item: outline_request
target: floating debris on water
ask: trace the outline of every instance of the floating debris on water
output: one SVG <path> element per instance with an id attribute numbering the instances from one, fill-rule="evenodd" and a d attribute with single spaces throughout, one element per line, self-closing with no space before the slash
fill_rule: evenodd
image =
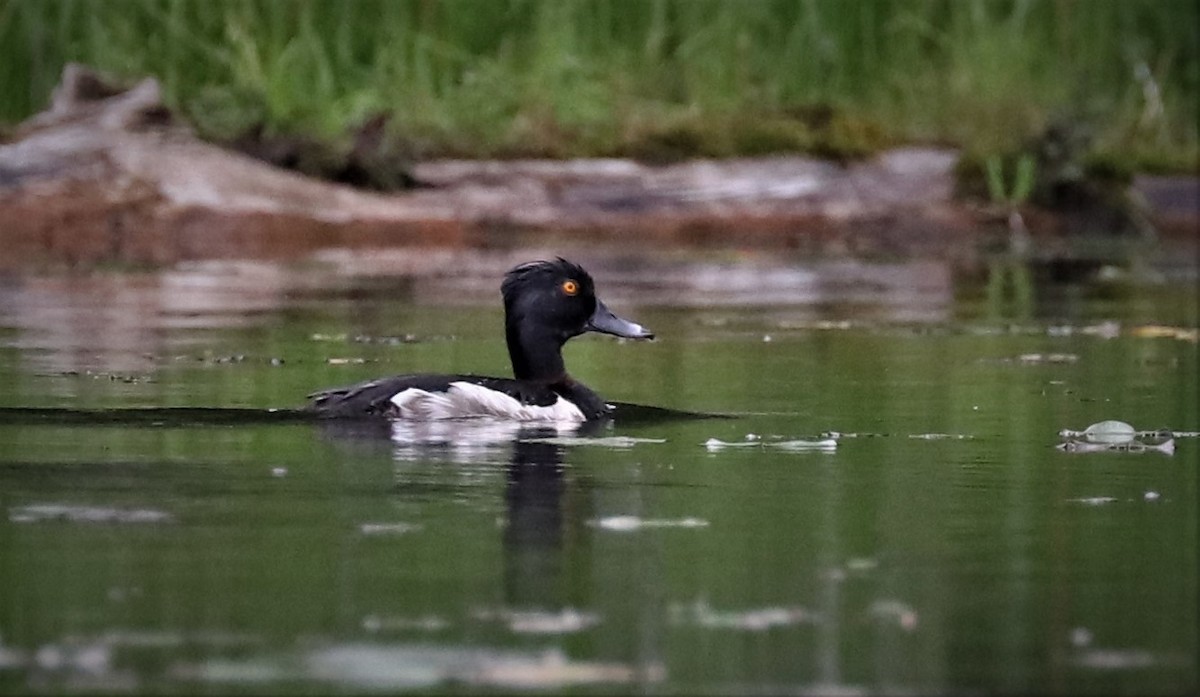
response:
<path id="1" fill-rule="evenodd" d="M 1068 499 L 1071 502 L 1081 503 L 1085 505 L 1093 506 L 1097 506 L 1115 502 L 1118 500 L 1114 497 L 1104 496 L 1100 496 L 1096 497 L 1088 497 Z"/>
<path id="2" fill-rule="evenodd" d="M 666 439 L 619 436 L 601 437 L 593 438 L 587 437 L 553 436 L 551 437 L 522 439 L 522 442 L 533 443 L 546 443 L 565 446 L 594 446 L 625 449 L 634 447 L 639 444 L 656 444 L 667 443 Z"/>
<path id="3" fill-rule="evenodd" d="M 1131 329 L 1129 335 L 1140 338 L 1168 338 L 1195 343 L 1200 342 L 1200 328 L 1190 328 L 1156 325 L 1143 325 Z"/>
<path id="4" fill-rule="evenodd" d="M 1070 325 L 1053 325 L 1046 328 L 1045 333 L 1052 337 L 1067 337 L 1079 334 L 1098 337 L 1105 339 L 1117 338 L 1121 332 L 1121 326 L 1118 322 L 1109 321 L 1091 325 L 1080 326 Z"/>
<path id="5" fill-rule="evenodd" d="M 181 678 L 216 683 L 254 686 L 274 683 L 293 684 L 298 680 L 313 680 L 345 690 L 393 691 L 443 685 L 450 687 L 488 687 L 512 690 L 544 690 L 605 683 L 657 682 L 665 679 L 666 671 L 660 664 L 634 666 L 629 664 L 573 661 L 559 649 L 531 652 L 472 647 L 466 648 L 368 643 L 342 643 L 257 658 L 209 658 L 193 664 L 177 664 L 172 671 Z"/>
<path id="6" fill-rule="evenodd" d="M 813 441 L 809 440 L 792 440 L 776 442 L 770 442 L 763 444 L 769 447 L 790 451 L 814 451 L 831 452 L 837 449 L 837 440 L 832 438 Z"/>
<path id="7" fill-rule="evenodd" d="M 534 610 L 476 610 L 471 614 L 475 619 L 489 621 L 499 621 L 507 624 L 510 631 L 523 634 L 567 634 L 583 631 L 599 624 L 601 620 L 598 615 L 569 608 L 565 608 L 558 612 L 553 612 Z"/>
<path id="8" fill-rule="evenodd" d="M 710 438 L 702 444 L 709 452 L 718 452 L 727 448 L 742 448 L 769 447 L 792 452 L 803 451 L 813 451 L 830 452 L 835 451 L 838 443 L 836 437 L 824 437 L 818 440 L 793 439 L 789 440 L 765 440 L 757 434 L 747 434 L 745 441 L 725 441 L 715 438 Z"/>
<path id="9" fill-rule="evenodd" d="M 326 363 L 330 365 L 349 365 L 366 364 L 367 359 L 359 357 L 332 357 L 326 359 Z"/>
<path id="10" fill-rule="evenodd" d="M 756 447 L 760 444 L 757 442 L 728 442 L 715 438 L 710 438 L 702 444 L 711 452 L 733 447 Z"/>
<path id="11" fill-rule="evenodd" d="M 1079 647 L 1083 647 L 1091 644 L 1093 637 L 1092 633 L 1087 629 L 1083 627 L 1076 627 L 1070 631 L 1070 641 L 1073 646 Z"/>
<path id="12" fill-rule="evenodd" d="M 672 604 L 669 608 L 669 616 L 672 622 L 678 624 L 693 624 L 701 627 L 759 632 L 779 627 L 816 623 L 819 619 L 818 615 L 803 607 L 798 606 L 784 607 L 772 607 L 735 611 L 722 611 L 713 609 L 706 600 L 701 599 L 689 604 Z"/>
<path id="13" fill-rule="evenodd" d="M 315 333 L 309 336 L 310 341 L 324 342 L 369 344 L 395 346 L 397 345 L 419 343 L 442 337 L 423 337 L 413 334 L 407 334 L 396 336 L 351 335 L 344 333 L 333 334 Z"/>
<path id="14" fill-rule="evenodd" d="M 1077 664 L 1087 668 L 1113 670 L 1141 669 L 1151 667 L 1157 663 L 1155 656 L 1149 651 L 1134 649 L 1092 649 L 1082 653 L 1076 660 Z"/>
<path id="15" fill-rule="evenodd" d="M 1150 490 L 1144 493 L 1143 498 L 1146 501 L 1157 501 L 1161 496 L 1158 492 Z"/>
<path id="16" fill-rule="evenodd" d="M 850 320 L 824 320 L 808 321 L 782 320 L 775 323 L 779 329 L 790 330 L 848 330 L 855 326 Z"/>
<path id="17" fill-rule="evenodd" d="M 964 434 L 930 433 L 926 433 L 922 434 L 911 434 L 907 437 L 911 439 L 932 440 L 964 440 L 971 439 L 972 436 Z"/>
<path id="18" fill-rule="evenodd" d="M 630 532 L 645 528 L 699 528 L 709 526 L 709 522 L 702 519 L 690 517 L 679 519 L 644 519 L 637 516 L 612 516 L 588 522 L 589 525 L 612 531 L 623 532 Z"/>
<path id="19" fill-rule="evenodd" d="M 1076 354 L 1062 353 L 1051 353 L 1047 354 L 1037 353 L 1029 353 L 1020 355 L 1017 360 L 1022 363 L 1029 364 L 1052 363 L 1073 363 L 1078 361 L 1080 357 Z"/>
<path id="20" fill-rule="evenodd" d="M 1168 455 L 1174 455 L 1174 440 L 1169 440 L 1158 444 L 1147 444 L 1135 441 L 1124 443 L 1088 443 L 1080 441 L 1068 441 L 1057 445 L 1058 449 L 1068 452 L 1078 453 L 1115 452 L 1140 453 L 1153 452 Z"/>
<path id="21" fill-rule="evenodd" d="M 422 528 L 420 525 L 409 523 L 398 522 L 394 523 L 365 523 L 360 525 L 359 529 L 362 534 L 370 536 L 391 535 L 400 535 L 418 531 Z"/>
<path id="22" fill-rule="evenodd" d="M 203 359 L 215 364 L 234 363 L 241 363 L 247 360 L 246 354 L 233 354 L 233 355 L 210 357 Z"/>
<path id="23" fill-rule="evenodd" d="M 157 382 L 151 375 L 143 374 L 111 373 L 113 372 L 83 370 L 67 370 L 54 373 L 37 373 L 37 377 L 86 377 L 96 380 L 107 380 L 111 382 L 119 382 L 128 384 L 151 383 Z"/>
<path id="24" fill-rule="evenodd" d="M 285 467 L 273 467 L 271 471 L 272 476 L 278 478 L 285 477 L 288 473 L 288 469 Z"/>
<path id="25" fill-rule="evenodd" d="M 1057 446 L 1060 450 L 1077 453 L 1108 452 L 1157 452 L 1169 455 L 1174 454 L 1174 433 L 1168 429 L 1149 431 L 1139 431 L 1130 424 L 1117 420 L 1107 420 L 1095 423 L 1080 431 L 1066 429 L 1060 430 L 1059 435 L 1063 442 Z"/>
<path id="26" fill-rule="evenodd" d="M 880 600 L 873 603 L 867 610 L 868 614 L 877 619 L 895 621 L 904 631 L 912 631 L 916 629 L 918 622 L 917 612 L 903 602 L 896 600 Z"/>
<path id="27" fill-rule="evenodd" d="M 434 615 L 427 615 L 415 618 L 395 617 L 388 617 L 371 614 L 363 618 L 361 625 L 364 630 L 371 633 L 398 631 L 414 631 L 433 632 L 445 630 L 450 627 L 450 622 Z"/>
<path id="28" fill-rule="evenodd" d="M 28 652 L 22 650 L 9 648 L 5 647 L 0 636 L 0 670 L 5 670 L 23 667 L 28 660 Z"/>
<path id="29" fill-rule="evenodd" d="M 1082 431 L 1077 432 L 1066 429 L 1060 432 L 1060 437 L 1080 438 L 1092 443 L 1113 443 L 1128 442 L 1134 440 L 1137 435 L 1136 429 L 1130 424 L 1116 420 L 1107 420 L 1090 425 Z"/>
<path id="30" fill-rule="evenodd" d="M 873 570 L 878 567 L 878 560 L 871 558 L 852 558 L 847 560 L 845 566 L 848 571 L 863 572 Z"/>
<path id="31" fill-rule="evenodd" d="M 1116 322 L 1110 321 L 1082 327 L 1078 330 L 1081 334 L 1100 337 L 1106 339 L 1117 338 L 1120 334 L 1120 324 Z"/>
<path id="32" fill-rule="evenodd" d="M 167 512 L 149 509 L 126 509 L 59 504 L 36 504 L 9 509 L 9 521 L 15 523 L 29 523 L 47 521 L 63 521 L 77 523 L 127 523 L 131 524 L 150 523 L 165 523 L 174 522 L 174 516 Z"/>
<path id="33" fill-rule="evenodd" d="M 354 343 L 369 344 L 397 345 L 415 343 L 422 341 L 420 337 L 414 334 L 407 334 L 400 336 L 381 336 L 377 337 L 368 335 L 355 335 L 352 340 Z"/>
<path id="34" fill-rule="evenodd" d="M 821 433 L 819 438 L 824 439 L 832 438 L 837 440 L 853 438 L 865 438 L 884 437 L 891 434 L 864 432 L 849 432 L 827 431 Z"/>

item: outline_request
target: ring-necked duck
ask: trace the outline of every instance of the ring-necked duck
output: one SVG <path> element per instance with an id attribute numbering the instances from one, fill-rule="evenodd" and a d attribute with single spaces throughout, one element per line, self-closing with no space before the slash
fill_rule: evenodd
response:
<path id="1" fill-rule="evenodd" d="M 427 420 L 475 417 L 491 417 L 521 421 L 590 421 L 608 416 L 611 408 L 600 396 L 567 374 L 561 354 L 562 346 L 568 339 L 590 331 L 635 339 L 652 339 L 654 335 L 642 326 L 615 315 L 595 296 L 593 279 L 582 267 L 560 258 L 554 261 L 535 261 L 519 265 L 508 272 L 501 287 L 505 311 L 506 339 L 515 378 L 502 378 L 467 375 L 400 375 L 314 393 L 310 409 L 322 417 L 347 417 L 375 415 L 404 419 Z"/>

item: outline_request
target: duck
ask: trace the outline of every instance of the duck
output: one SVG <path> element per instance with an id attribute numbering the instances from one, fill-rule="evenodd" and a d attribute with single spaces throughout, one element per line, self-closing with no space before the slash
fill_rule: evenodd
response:
<path id="1" fill-rule="evenodd" d="M 505 334 L 513 378 L 464 374 L 409 374 L 392 376 L 309 394 L 309 411 L 322 418 L 384 417 L 394 420 L 429 421 L 482 417 L 521 422 L 592 422 L 609 418 L 614 410 L 601 396 L 568 374 L 561 349 L 572 338 L 590 332 L 637 340 L 654 340 L 655 334 L 641 325 L 616 315 L 597 297 L 593 278 L 582 266 L 560 257 L 550 260 L 535 260 L 518 265 L 507 272 L 500 287 L 504 308 Z"/>

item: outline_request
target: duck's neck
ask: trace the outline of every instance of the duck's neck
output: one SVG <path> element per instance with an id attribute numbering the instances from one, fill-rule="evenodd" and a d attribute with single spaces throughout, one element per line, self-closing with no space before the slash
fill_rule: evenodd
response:
<path id="1" fill-rule="evenodd" d="M 523 380 L 530 380 L 552 384 L 568 379 L 562 357 L 561 348 L 566 339 L 549 330 L 535 326 L 522 326 L 510 324 L 506 329 L 506 336 L 514 377 Z"/>

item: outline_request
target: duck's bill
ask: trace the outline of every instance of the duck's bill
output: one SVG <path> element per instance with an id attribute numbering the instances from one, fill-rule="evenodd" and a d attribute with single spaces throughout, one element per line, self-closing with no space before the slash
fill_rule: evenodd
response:
<path id="1" fill-rule="evenodd" d="M 593 314 L 585 326 L 585 331 L 593 331 L 631 339 L 654 339 L 654 334 L 640 325 L 613 314 L 602 302 L 597 301 L 596 308 Z"/>

